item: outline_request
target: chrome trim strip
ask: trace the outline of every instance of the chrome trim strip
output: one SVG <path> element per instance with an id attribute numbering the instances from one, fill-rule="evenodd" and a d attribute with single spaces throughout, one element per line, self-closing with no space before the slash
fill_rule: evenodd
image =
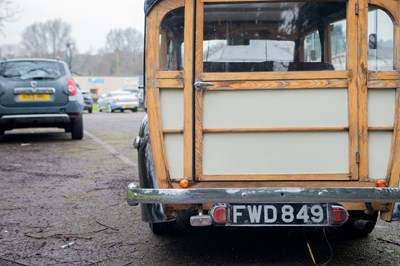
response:
<path id="1" fill-rule="evenodd" d="M 136 205 L 137 203 L 190 204 L 213 203 L 300 203 L 304 202 L 311 203 L 318 203 L 322 202 L 326 203 L 347 202 L 400 202 L 400 188 L 212 188 L 190 189 L 149 189 L 137 188 L 130 184 L 127 191 L 127 201 L 129 205 Z"/>
<path id="2" fill-rule="evenodd" d="M 56 91 L 55 88 L 49 87 L 29 87 L 25 88 L 14 88 L 14 94 L 25 94 L 23 93 L 30 94 L 55 94 Z"/>
<path id="3" fill-rule="evenodd" d="M 21 119 L 38 118 L 59 118 L 68 119 L 69 121 L 69 116 L 66 114 L 24 114 L 20 115 L 5 115 L 0 117 L 0 120 L 13 119 Z"/>

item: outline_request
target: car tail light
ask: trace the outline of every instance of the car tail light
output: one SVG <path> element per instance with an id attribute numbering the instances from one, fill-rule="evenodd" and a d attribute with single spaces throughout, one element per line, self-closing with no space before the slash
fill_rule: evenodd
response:
<path id="1" fill-rule="evenodd" d="M 76 87 L 75 82 L 71 79 L 69 79 L 67 85 L 68 83 L 68 96 L 76 96 Z"/>
<path id="2" fill-rule="evenodd" d="M 217 205 L 213 207 L 212 207 L 210 211 L 210 213 L 212 217 L 214 222 L 217 223 L 222 224 L 226 223 L 227 219 L 227 210 L 225 205 Z"/>
<path id="3" fill-rule="evenodd" d="M 349 216 L 348 212 L 347 211 L 344 207 L 335 205 L 336 206 L 332 206 L 331 213 L 331 221 L 333 225 L 341 225 L 345 223 L 348 220 Z"/>

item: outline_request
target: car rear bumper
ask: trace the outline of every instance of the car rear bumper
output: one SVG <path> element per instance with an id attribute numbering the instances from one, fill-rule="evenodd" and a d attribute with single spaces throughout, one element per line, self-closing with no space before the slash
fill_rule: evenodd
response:
<path id="1" fill-rule="evenodd" d="M 111 104 L 111 106 L 113 110 L 116 109 L 131 109 L 138 108 L 139 104 L 138 102 L 121 102 L 119 103 L 115 103 Z"/>
<path id="2" fill-rule="evenodd" d="M 326 203 L 349 202 L 400 202 L 400 188 L 219 188 L 185 189 L 148 189 L 138 188 L 136 184 L 132 183 L 128 185 L 127 196 L 127 201 L 129 205 L 134 206 L 139 203 L 154 204 L 191 204 L 214 203 L 300 203 L 304 202 L 311 203 L 318 203 L 322 202 Z"/>
<path id="3" fill-rule="evenodd" d="M 39 123 L 37 124 L 58 123 L 68 123 L 71 121 L 70 117 L 66 114 L 22 114 L 20 115 L 4 115 L 0 117 L 0 124 L 12 124 L 16 125 L 21 124 L 32 124 Z"/>

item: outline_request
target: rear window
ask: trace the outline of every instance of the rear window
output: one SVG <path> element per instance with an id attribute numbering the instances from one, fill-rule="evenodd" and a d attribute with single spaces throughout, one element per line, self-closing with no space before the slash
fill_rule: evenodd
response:
<path id="1" fill-rule="evenodd" d="M 43 61 L 13 61 L 11 62 L 7 62 L 1 63 L 0 68 L 0 75 L 6 78 L 26 80 L 30 80 L 37 79 L 35 80 L 46 79 L 57 79 L 65 75 L 65 70 L 61 62 Z"/>
<path id="2" fill-rule="evenodd" d="M 217 3 L 205 3 L 204 8 L 203 54 L 203 72 L 251 72 L 274 71 L 299 71 L 340 70 L 345 69 L 347 52 L 346 48 L 347 2 L 343 0 L 319 1 L 271 1 L 248 3 L 224 3 L 228 1 Z"/>

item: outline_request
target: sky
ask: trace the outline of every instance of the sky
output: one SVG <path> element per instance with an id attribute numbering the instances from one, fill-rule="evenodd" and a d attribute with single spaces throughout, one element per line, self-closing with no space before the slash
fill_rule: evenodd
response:
<path id="1" fill-rule="evenodd" d="M 100 48 L 104 47 L 107 33 L 114 28 L 126 28 L 131 27 L 143 32 L 144 22 L 144 12 L 143 10 L 144 0 L 114 0 L 110 1 L 100 0 L 12 0 L 19 8 L 21 12 L 13 22 L 6 22 L 0 34 L 0 45 L 9 44 L 16 44 L 20 42 L 23 30 L 28 26 L 36 22 L 43 22 L 54 19 L 59 18 L 72 26 L 72 36 L 80 53 L 94 53 Z"/>

